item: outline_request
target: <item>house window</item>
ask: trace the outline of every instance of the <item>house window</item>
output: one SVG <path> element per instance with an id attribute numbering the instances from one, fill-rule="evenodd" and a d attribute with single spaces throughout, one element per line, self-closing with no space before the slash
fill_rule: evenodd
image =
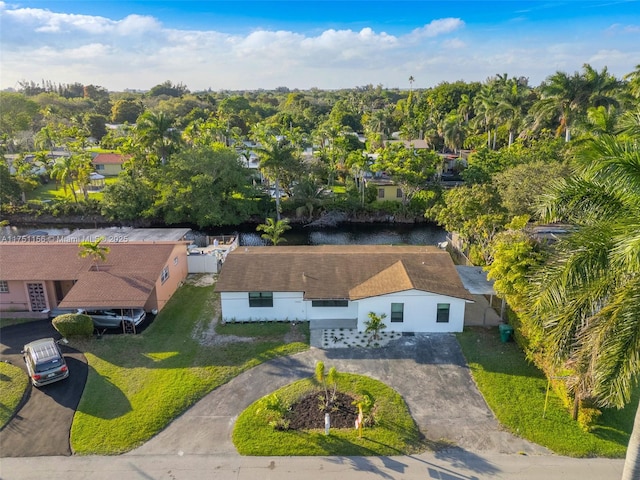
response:
<path id="1" fill-rule="evenodd" d="M 105 165 L 103 164 L 99 164 L 95 165 L 95 170 L 98 171 L 104 171 L 105 169 Z"/>
<path id="2" fill-rule="evenodd" d="M 249 292 L 249 307 L 273 307 L 273 292 Z"/>
<path id="3" fill-rule="evenodd" d="M 397 188 L 396 195 L 397 198 L 401 198 L 403 197 L 402 190 L 401 188 Z"/>
<path id="4" fill-rule="evenodd" d="M 379 188 L 378 191 L 378 198 L 383 198 L 385 197 L 385 193 L 384 188 Z"/>
<path id="5" fill-rule="evenodd" d="M 404 310 L 404 304 L 402 303 L 392 303 L 391 306 L 391 316 L 390 320 L 393 324 L 394 322 L 398 323 L 402 323 L 403 322 Z"/>
<path id="6" fill-rule="evenodd" d="M 8 281 L 2 280 L 0 280 L 0 293 L 9 293 L 9 290 Z"/>
<path id="7" fill-rule="evenodd" d="M 348 305 L 348 300 L 312 300 L 312 307 L 347 307 Z"/>
<path id="8" fill-rule="evenodd" d="M 446 304 L 440 303 L 437 306 L 437 315 L 436 322 L 439 323 L 448 323 L 449 321 L 450 304 Z"/>
<path id="9" fill-rule="evenodd" d="M 174 265 L 178 265 L 178 257 L 176 256 L 173 261 Z"/>
<path id="10" fill-rule="evenodd" d="M 169 267 L 167 266 L 165 266 L 162 271 L 161 276 L 161 283 L 164 284 L 169 277 Z"/>

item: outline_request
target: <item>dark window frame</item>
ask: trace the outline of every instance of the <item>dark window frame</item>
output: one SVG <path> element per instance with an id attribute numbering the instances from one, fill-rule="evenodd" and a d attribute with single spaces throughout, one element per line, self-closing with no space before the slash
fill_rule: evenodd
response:
<path id="1" fill-rule="evenodd" d="M 404 319 L 404 303 L 391 303 L 391 309 L 390 322 L 395 323 L 403 323 Z M 394 311 L 394 305 L 397 309 L 399 305 L 400 310 L 398 311 Z"/>
<path id="2" fill-rule="evenodd" d="M 436 323 L 449 323 L 450 317 L 450 303 L 438 303 L 437 308 Z"/>
<path id="3" fill-rule="evenodd" d="M 249 307 L 273 307 L 273 292 L 248 292 Z"/>
<path id="4" fill-rule="evenodd" d="M 348 307 L 348 300 L 339 300 L 333 299 L 335 300 L 312 300 L 312 307 L 318 308 L 331 307 Z"/>
<path id="5" fill-rule="evenodd" d="M 385 189 L 383 188 L 378 188 L 378 198 L 385 198 Z"/>
<path id="6" fill-rule="evenodd" d="M 401 188 L 397 188 L 396 194 L 396 198 L 403 198 L 402 188 L 401 190 Z"/>
<path id="7" fill-rule="evenodd" d="M 7 280 L 0 280 L 0 293 L 10 293 L 9 285 Z"/>

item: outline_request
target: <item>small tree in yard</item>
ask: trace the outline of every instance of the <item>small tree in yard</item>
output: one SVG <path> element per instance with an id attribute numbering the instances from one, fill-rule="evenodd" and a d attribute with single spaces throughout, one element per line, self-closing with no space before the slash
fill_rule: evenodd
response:
<path id="1" fill-rule="evenodd" d="M 381 331 L 388 327 L 382 322 L 386 318 L 386 314 L 377 315 L 377 314 L 373 312 L 369 312 L 368 317 L 370 318 L 365 323 L 365 334 L 371 334 L 370 340 L 379 340 Z"/>
<path id="2" fill-rule="evenodd" d="M 319 397 L 321 404 L 321 409 L 326 412 L 330 411 L 331 406 L 335 400 L 337 391 L 337 381 L 338 373 L 335 367 L 331 367 L 327 374 L 325 371 L 325 366 L 323 362 L 316 362 L 315 377 L 318 383 L 320 383 L 324 390 L 325 394 Z"/>
<path id="3" fill-rule="evenodd" d="M 286 417 L 287 412 L 289 411 L 289 407 L 276 393 L 262 399 L 260 409 L 256 412 L 259 413 L 265 410 L 269 426 L 277 430 L 287 430 L 289 427 L 289 421 Z"/>

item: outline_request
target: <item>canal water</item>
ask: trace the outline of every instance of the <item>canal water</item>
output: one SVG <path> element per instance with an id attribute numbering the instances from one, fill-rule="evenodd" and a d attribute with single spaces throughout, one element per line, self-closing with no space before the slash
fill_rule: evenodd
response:
<path id="1" fill-rule="evenodd" d="M 322 228 L 311 228 L 295 226 L 282 236 L 287 240 L 280 245 L 380 245 L 384 244 L 405 245 L 435 245 L 446 240 L 446 231 L 434 224 L 343 224 L 338 227 Z M 20 236 L 39 237 L 43 235 L 60 236 L 68 235 L 74 231 L 69 228 L 31 227 L 16 227 L 11 226 L 0 228 L 0 241 L 18 240 Z M 255 226 L 244 225 L 225 229 L 209 229 L 200 233 L 204 235 L 227 235 L 234 234 L 239 236 L 239 242 L 241 246 L 252 246 L 267 245 L 266 241 L 261 238 L 261 232 L 256 232 Z M 199 236 L 199 232 L 194 232 L 195 236 Z"/>
<path id="2" fill-rule="evenodd" d="M 294 227 L 283 235 L 286 241 L 280 245 L 380 245 L 384 244 L 405 245 L 435 245 L 446 240 L 446 231 L 434 224 L 344 224 L 338 227 L 324 228 L 316 228 Z M 261 233 L 254 230 L 242 229 L 238 230 L 240 246 L 248 246 L 267 245 L 266 241 L 261 238 Z"/>

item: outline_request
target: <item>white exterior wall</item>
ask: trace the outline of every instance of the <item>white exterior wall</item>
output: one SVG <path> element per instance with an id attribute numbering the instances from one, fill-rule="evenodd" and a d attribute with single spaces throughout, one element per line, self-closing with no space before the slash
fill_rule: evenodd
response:
<path id="1" fill-rule="evenodd" d="M 273 292 L 273 307 L 250 307 L 249 304 L 248 292 L 221 292 L 221 297 L 222 319 L 229 322 L 238 321 L 248 322 L 249 321 L 299 321 L 306 320 L 306 308 L 302 292 Z"/>
<path id="2" fill-rule="evenodd" d="M 464 324 L 465 300 L 414 290 L 358 300 L 358 331 L 365 331 L 365 322 L 369 320 L 368 313 L 373 312 L 379 315 L 385 312 L 386 316 L 384 320 L 388 331 L 405 332 L 427 332 L 431 333 L 450 332 L 462 332 Z M 449 323 L 436 323 L 437 303 L 450 303 Z M 404 303 L 404 317 L 403 322 L 391 322 L 391 303 Z"/>
<path id="3" fill-rule="evenodd" d="M 228 322 L 271 321 L 301 321 L 329 319 L 357 319 L 358 331 L 364 331 L 369 312 L 380 314 L 384 313 L 388 316 L 384 321 L 388 331 L 405 332 L 461 332 L 464 326 L 465 300 L 416 290 L 363 299 L 356 301 L 350 301 L 348 307 L 312 307 L 311 301 L 303 301 L 303 292 L 273 292 L 273 307 L 249 307 L 248 292 L 221 292 L 222 316 L 223 320 Z M 449 323 L 436 323 L 437 303 L 446 303 L 450 304 Z M 404 303 L 404 321 L 391 323 L 391 303 Z"/>

